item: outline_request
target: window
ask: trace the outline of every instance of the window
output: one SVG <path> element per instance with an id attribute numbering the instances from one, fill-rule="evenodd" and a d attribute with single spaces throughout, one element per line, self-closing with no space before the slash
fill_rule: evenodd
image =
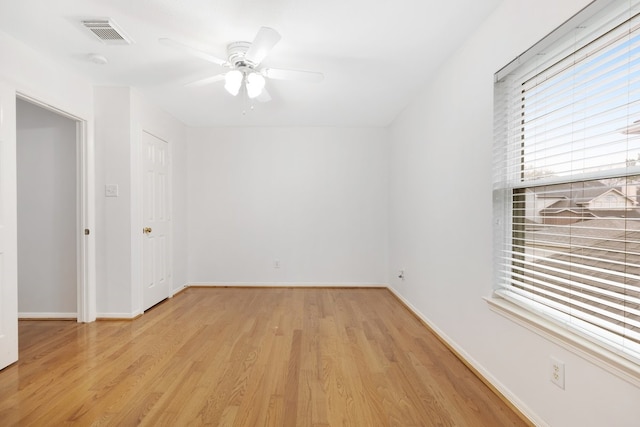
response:
<path id="1" fill-rule="evenodd" d="M 495 94 L 494 199 L 496 297 L 505 299 L 617 353 L 634 363 L 640 362 L 640 1 L 596 1 L 496 75 Z"/>

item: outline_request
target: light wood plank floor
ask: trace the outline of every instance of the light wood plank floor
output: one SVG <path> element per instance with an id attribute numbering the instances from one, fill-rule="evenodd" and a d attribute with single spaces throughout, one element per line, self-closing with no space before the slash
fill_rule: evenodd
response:
<path id="1" fill-rule="evenodd" d="M 525 424 L 385 289 L 285 289 L 190 288 L 132 321 L 101 321 L 85 325 L 70 321 L 20 321 L 20 362 L 0 371 L 0 426 L 99 425 L 183 426 L 188 425 L 253 426 L 508 426 Z"/>

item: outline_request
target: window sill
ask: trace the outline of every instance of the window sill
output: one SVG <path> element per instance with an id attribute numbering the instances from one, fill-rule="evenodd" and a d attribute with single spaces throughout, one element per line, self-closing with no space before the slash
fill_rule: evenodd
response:
<path id="1" fill-rule="evenodd" d="M 496 296 L 485 298 L 491 310 L 521 325 L 554 343 L 559 345 L 634 385 L 640 388 L 640 365 L 639 365 L 616 353 L 598 345 L 589 340 L 562 327 L 552 321 L 537 315 L 505 299 Z"/>

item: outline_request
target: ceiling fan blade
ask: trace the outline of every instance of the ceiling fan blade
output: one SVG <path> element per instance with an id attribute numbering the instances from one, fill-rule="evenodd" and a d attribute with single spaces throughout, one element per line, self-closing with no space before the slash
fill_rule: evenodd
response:
<path id="1" fill-rule="evenodd" d="M 264 58 L 268 55 L 272 48 L 278 43 L 282 36 L 274 29 L 267 27 L 261 27 L 251 45 L 245 56 L 246 60 L 255 65 L 260 64 Z"/>
<path id="2" fill-rule="evenodd" d="M 288 80 L 305 82 L 316 83 L 322 81 L 324 77 L 323 73 L 318 72 L 295 70 L 285 69 L 265 68 L 260 71 L 264 76 L 271 79 L 282 80 Z"/>
<path id="3" fill-rule="evenodd" d="M 222 73 L 224 74 L 219 74 L 208 77 L 191 82 L 184 85 L 186 87 L 198 87 L 206 85 L 212 83 L 224 80 L 225 78 L 226 73 Z"/>
<path id="4" fill-rule="evenodd" d="M 263 89 L 259 96 L 257 97 L 256 98 L 257 101 L 263 103 L 271 101 L 272 98 L 266 89 L 267 88 L 263 88 Z"/>
<path id="5" fill-rule="evenodd" d="M 219 65 L 224 66 L 228 65 L 227 61 L 214 56 L 208 53 L 203 51 L 184 44 L 175 40 L 167 38 L 160 38 L 159 42 L 165 45 L 185 51 L 195 56 L 208 61 Z"/>

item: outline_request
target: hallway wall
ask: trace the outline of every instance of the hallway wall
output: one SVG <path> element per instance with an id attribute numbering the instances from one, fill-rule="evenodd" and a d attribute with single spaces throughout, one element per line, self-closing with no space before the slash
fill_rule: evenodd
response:
<path id="1" fill-rule="evenodd" d="M 76 123 L 72 120 L 19 99 L 17 105 L 18 254 L 18 309 L 20 317 L 77 317 L 77 259 L 76 148 Z"/>

